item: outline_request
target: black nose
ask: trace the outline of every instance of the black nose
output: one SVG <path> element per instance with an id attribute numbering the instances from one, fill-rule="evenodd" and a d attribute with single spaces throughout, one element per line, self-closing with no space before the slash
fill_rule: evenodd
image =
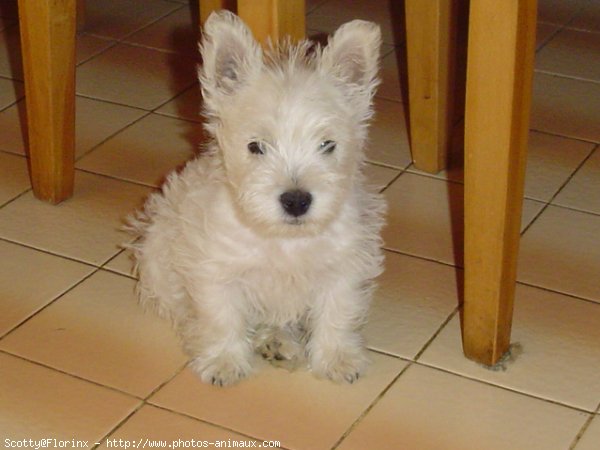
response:
<path id="1" fill-rule="evenodd" d="M 304 215 L 308 210 L 312 201 L 312 195 L 308 192 L 300 190 L 286 191 L 280 197 L 280 202 L 286 213 L 292 216 L 297 217 Z"/>

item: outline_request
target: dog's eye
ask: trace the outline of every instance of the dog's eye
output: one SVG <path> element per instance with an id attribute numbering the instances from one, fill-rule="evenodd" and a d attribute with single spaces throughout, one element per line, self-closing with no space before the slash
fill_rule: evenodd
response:
<path id="1" fill-rule="evenodd" d="M 250 152 L 254 154 L 264 154 L 264 152 L 263 147 L 261 143 L 256 141 L 251 141 L 253 142 L 248 143 L 247 147 Z"/>
<path id="2" fill-rule="evenodd" d="M 326 140 L 321 143 L 319 147 L 320 151 L 326 154 L 330 154 L 331 153 L 335 150 L 336 146 L 335 142 L 330 140 Z"/>

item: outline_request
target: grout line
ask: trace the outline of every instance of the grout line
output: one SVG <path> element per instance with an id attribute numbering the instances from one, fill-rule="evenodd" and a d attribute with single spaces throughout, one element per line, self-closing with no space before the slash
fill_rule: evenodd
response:
<path id="1" fill-rule="evenodd" d="M 0 336 L 0 341 L 11 334 L 16 331 L 31 320 L 40 313 L 46 309 L 87 280 L 94 275 L 101 269 L 95 268 L 91 272 L 84 276 L 72 285 L 57 295 L 47 303 L 6 332 Z"/>
<path id="2" fill-rule="evenodd" d="M 176 2 L 168 2 L 171 4 L 175 5 L 177 4 L 181 6 L 177 7 L 173 6 L 173 9 L 157 17 L 135 29 L 127 33 L 121 37 L 114 37 L 98 34 L 91 32 L 86 32 L 84 28 L 82 31 L 88 35 L 107 40 L 111 40 L 120 43 L 126 43 L 126 39 L 137 33 L 142 30 L 153 25 L 172 14 L 180 10 L 188 7 L 187 5 L 182 3 Z"/>
<path id="3" fill-rule="evenodd" d="M 336 450 L 348 436 L 385 395 L 402 375 L 415 363 L 413 362 L 409 362 L 392 380 L 379 394 L 359 416 L 348 428 L 342 435 L 334 444 L 329 450 Z"/>
<path id="4" fill-rule="evenodd" d="M 385 186 L 381 187 L 378 191 L 379 194 L 382 194 L 405 172 L 403 171 L 401 171 L 393 177 Z"/>
<path id="5" fill-rule="evenodd" d="M 96 97 L 90 95 L 77 92 L 75 97 L 81 97 L 87 99 L 106 103 L 118 106 L 130 108 L 134 109 L 148 113 L 152 112 L 152 110 L 129 104 L 121 103 L 107 99 Z"/>
<path id="6" fill-rule="evenodd" d="M 376 165 L 377 166 L 392 169 L 401 171 L 405 171 L 408 166 L 409 168 L 410 164 L 410 162 L 404 169 L 400 166 L 396 166 L 392 164 L 387 163 L 375 160 L 371 160 L 367 158 L 365 158 L 363 162 L 366 164 Z"/>
<path id="7" fill-rule="evenodd" d="M 549 293 L 557 294 L 571 298 L 575 300 L 581 301 L 587 303 L 589 303 L 600 306 L 600 300 L 595 300 L 591 298 L 582 297 L 574 294 L 553 289 L 539 285 L 522 281 L 517 280 L 516 284 L 542 290 Z"/>
<path id="8" fill-rule="evenodd" d="M 199 59 L 199 57 L 195 58 L 196 54 L 192 54 L 187 52 L 180 51 L 161 48 L 156 47 L 152 47 L 152 46 L 130 41 L 122 41 L 118 43 L 125 46 L 141 48 L 143 49 L 156 51 L 162 53 L 170 55 L 174 55 L 193 60 Z"/>
<path id="9" fill-rule="evenodd" d="M 250 439 L 260 441 L 265 440 L 240 431 L 220 424 L 196 417 L 184 412 L 179 411 L 160 405 L 153 403 L 145 403 L 149 406 L 154 407 L 161 410 L 189 419 L 217 428 L 224 431 L 231 432 Z M 287 450 L 287 448 L 282 446 L 278 448 L 280 448 L 283 450 Z"/>
<path id="10" fill-rule="evenodd" d="M 535 69 L 535 72 L 538 73 L 547 75 L 559 78 L 578 81 L 591 83 L 594 84 L 600 84 L 600 80 L 596 80 L 577 76 L 563 73 L 559 72 L 554 72 L 549 70 L 541 69 Z"/>
<path id="11" fill-rule="evenodd" d="M 144 119 L 153 113 L 144 110 L 145 113 L 138 118 L 131 122 L 127 124 L 123 127 L 114 132 L 89 149 L 85 151 L 75 158 L 75 164 L 108 141 Z"/>
<path id="12" fill-rule="evenodd" d="M 25 357 L 18 354 L 12 353 L 4 349 L 0 349 L 0 354 L 5 354 L 17 358 L 21 360 L 35 365 L 61 374 L 78 380 L 92 384 L 99 387 L 107 389 L 120 394 L 134 399 L 143 401 L 143 399 L 134 394 L 126 392 L 114 387 L 108 385 L 102 384 L 96 381 L 88 379 L 83 377 L 60 369 L 35 360 L 29 359 Z"/>
<path id="13" fill-rule="evenodd" d="M 115 47 L 119 44 L 119 41 L 102 36 L 97 35 L 90 33 L 83 32 L 77 35 L 76 36 L 76 40 L 78 36 L 85 35 L 96 38 L 97 39 L 101 39 L 107 41 L 108 45 L 104 48 L 86 58 L 85 58 L 80 61 L 75 63 L 75 69 L 103 54 L 109 50 Z"/>
<path id="14" fill-rule="evenodd" d="M 411 253 L 396 249 L 391 248 L 384 245 L 383 250 L 400 255 L 408 257 L 412 257 L 421 260 L 439 264 L 447 267 L 456 269 L 461 270 L 465 270 L 462 266 L 444 261 L 421 255 Z"/>
<path id="15" fill-rule="evenodd" d="M 142 400 L 135 408 L 120 421 L 116 425 L 113 429 L 112 429 L 100 439 L 94 442 L 98 442 L 91 449 L 95 449 L 99 448 L 102 444 L 106 442 L 109 436 L 114 432 L 115 432 L 120 428 L 134 415 L 145 405 L 145 402 Z"/>
<path id="16" fill-rule="evenodd" d="M 427 349 L 439 335 L 446 326 L 456 315 L 460 310 L 460 305 L 457 305 L 455 308 L 442 323 L 438 329 L 429 339 L 415 356 L 413 359 L 415 363 L 420 361 L 419 360 L 423 354 Z"/>
<path id="17" fill-rule="evenodd" d="M 134 180 L 122 178 L 117 177 L 117 176 L 93 171 L 86 169 L 80 168 L 76 168 L 76 172 L 79 171 L 85 173 L 102 177 L 108 179 L 125 183 L 127 183 L 156 190 L 160 189 L 160 187 L 155 185 L 148 184 Z"/>
<path id="18" fill-rule="evenodd" d="M 102 443 L 106 442 L 109 437 L 110 436 L 115 433 L 135 414 L 144 406 L 148 405 L 147 400 L 164 386 L 173 380 L 177 375 L 184 370 L 187 365 L 187 361 L 176 369 L 173 374 L 161 383 L 154 388 L 149 394 L 142 398 L 142 400 L 136 409 L 129 414 L 114 427 L 105 434 L 102 438 L 96 442 L 100 443 L 92 448 L 95 449 L 99 447 Z"/>
<path id="19" fill-rule="evenodd" d="M 590 414 L 574 438 L 570 446 L 569 445 L 569 450 L 574 450 L 577 445 L 589 427 L 595 415 L 594 414 Z"/>
<path id="20" fill-rule="evenodd" d="M 516 283 L 520 285 L 526 286 L 538 289 L 551 293 L 566 296 L 576 300 L 582 301 L 593 304 L 600 305 L 600 300 L 596 299 L 583 297 L 567 292 L 565 292 L 547 287 L 523 281 L 517 279 Z M 387 252 L 403 256 L 437 264 L 453 269 L 461 271 L 465 271 L 463 267 L 442 261 L 416 254 L 413 254 L 383 246 L 382 249 Z"/>
<path id="21" fill-rule="evenodd" d="M 570 409 L 571 410 L 586 414 L 593 414 L 593 412 L 577 406 L 571 405 L 555 400 L 536 395 L 525 391 L 519 390 L 515 388 L 493 383 L 493 382 L 472 376 L 441 367 L 417 361 L 412 364 L 417 365 L 468 380 L 481 384 L 500 389 L 509 392 L 527 397 L 531 399 Z M 477 364 L 474 361 L 473 364 Z"/>
<path id="22" fill-rule="evenodd" d="M 580 142 L 589 144 L 596 145 L 600 144 L 600 142 L 595 141 L 584 138 L 576 137 L 562 134 L 555 132 L 533 128 L 530 128 L 529 131 L 532 132 L 543 134 L 550 136 L 557 137 L 564 139 L 572 140 Z"/>
<path id="23" fill-rule="evenodd" d="M 595 152 L 598 147 L 599 146 L 595 146 L 590 152 L 579 164 L 561 185 L 552 196 L 524 229 L 523 229 L 520 234 L 522 238 L 525 234 L 538 219 L 548 208 L 550 206 L 577 211 L 583 213 L 595 216 L 599 216 L 599 214 L 595 214 L 591 212 L 585 211 L 581 211 L 577 209 L 562 206 L 558 205 L 552 203 L 565 187 L 569 183 L 585 164 L 592 156 Z"/>
<path id="24" fill-rule="evenodd" d="M 18 241 L 15 241 L 5 237 L 0 236 L 0 241 L 4 241 L 13 244 L 33 250 L 37 251 L 53 256 L 61 258 L 95 268 L 100 268 L 100 264 L 96 264 L 70 256 L 62 254 L 55 252 L 29 244 Z"/>
<path id="25" fill-rule="evenodd" d="M 7 206 L 17 200 L 21 197 L 32 191 L 32 187 L 30 187 L 23 189 L 25 190 L 21 192 L 12 198 L 1 204 L 0 205 L 0 210 L 6 206 Z M 0 239 L 2 239 L 1 236 Z"/>

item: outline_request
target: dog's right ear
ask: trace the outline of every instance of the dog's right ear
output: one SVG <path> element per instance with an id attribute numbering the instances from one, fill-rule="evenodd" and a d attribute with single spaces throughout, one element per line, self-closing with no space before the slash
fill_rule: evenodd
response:
<path id="1" fill-rule="evenodd" d="M 234 14 L 225 10 L 212 12 L 204 24 L 202 40 L 200 44 L 200 50 L 202 57 L 202 65 L 199 69 L 199 78 L 205 99 L 218 93 L 231 94 L 254 73 L 260 70 L 262 63 L 262 49 L 253 37 L 248 27 Z"/>

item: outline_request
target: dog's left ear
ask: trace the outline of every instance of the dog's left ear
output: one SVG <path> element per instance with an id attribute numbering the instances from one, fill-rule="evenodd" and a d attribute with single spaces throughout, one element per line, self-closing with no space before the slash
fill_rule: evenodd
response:
<path id="1" fill-rule="evenodd" d="M 380 28 L 376 23 L 360 20 L 354 20 L 341 26 L 329 40 L 327 47 L 323 51 L 321 62 L 321 67 L 331 73 L 345 81 L 367 91 L 368 95 L 373 95 L 376 86 L 381 42 L 381 33 Z"/>

